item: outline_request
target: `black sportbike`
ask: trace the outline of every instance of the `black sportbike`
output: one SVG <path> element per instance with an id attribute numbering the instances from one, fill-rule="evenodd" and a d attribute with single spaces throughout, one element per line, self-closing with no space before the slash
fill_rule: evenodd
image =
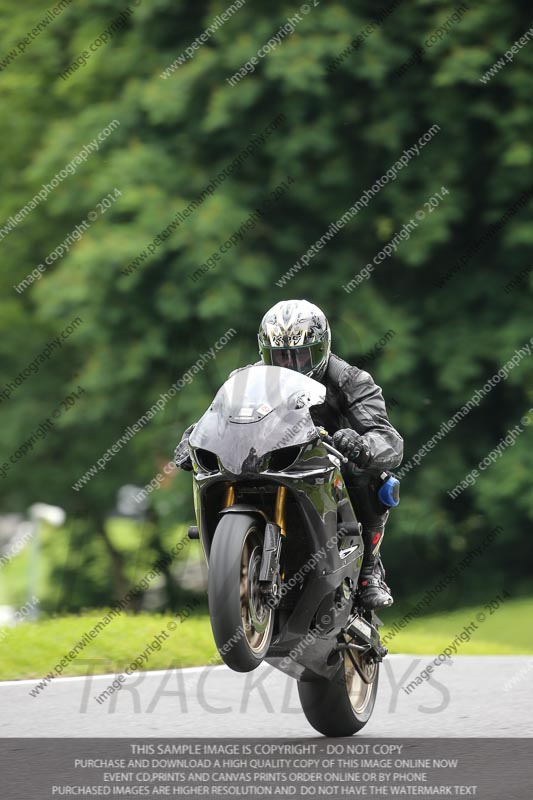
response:
<path id="1" fill-rule="evenodd" d="M 376 697 L 380 662 L 387 651 L 380 643 L 379 620 L 372 611 L 364 611 L 358 602 L 357 583 L 363 555 L 361 528 L 347 492 L 341 472 L 342 455 L 332 446 L 327 432 L 316 428 L 309 409 L 324 402 L 326 389 L 320 383 L 293 370 L 270 366 L 251 366 L 237 371 L 225 383 L 190 435 L 189 446 L 194 469 L 194 497 L 197 525 L 189 528 L 189 537 L 201 539 L 208 566 L 208 603 L 214 638 L 222 659 L 232 669 L 243 673 L 255 669 L 263 660 L 296 679 L 303 710 L 312 727 L 326 736 L 349 736 L 360 730 L 370 719 Z"/>

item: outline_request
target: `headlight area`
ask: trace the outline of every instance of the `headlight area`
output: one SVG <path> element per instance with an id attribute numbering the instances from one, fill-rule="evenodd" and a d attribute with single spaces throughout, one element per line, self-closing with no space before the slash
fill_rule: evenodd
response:
<path id="1" fill-rule="evenodd" d="M 302 446 L 288 446 L 268 453 L 266 459 L 270 471 L 277 472 L 289 469 L 299 458 L 302 451 Z"/>
<path id="2" fill-rule="evenodd" d="M 203 448 L 198 448 L 194 450 L 195 458 L 200 468 L 205 472 L 209 473 L 214 472 L 218 472 L 220 468 L 217 455 L 213 452 Z"/>

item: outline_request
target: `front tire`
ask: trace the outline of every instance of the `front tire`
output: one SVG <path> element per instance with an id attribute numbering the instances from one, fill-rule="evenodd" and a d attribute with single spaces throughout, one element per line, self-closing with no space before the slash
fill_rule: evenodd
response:
<path id="1" fill-rule="evenodd" d="M 217 526 L 210 552 L 208 575 L 208 605 L 214 639 L 223 661 L 232 669 L 238 672 L 248 672 L 257 668 L 265 658 L 272 638 L 274 615 L 273 609 L 266 605 L 260 592 L 259 577 L 265 532 L 255 518 L 245 514 L 229 513 L 224 515 Z"/>
<path id="2" fill-rule="evenodd" d="M 300 699 L 305 716 L 313 728 L 324 735 L 330 737 L 350 736 L 362 729 L 369 720 L 373 710 L 376 698 L 379 674 L 379 664 L 363 664 L 358 654 L 352 654 L 358 664 L 362 668 L 370 682 L 366 683 L 360 675 L 349 655 L 346 651 L 332 680 L 322 678 L 308 682 L 298 681 L 298 690 Z"/>

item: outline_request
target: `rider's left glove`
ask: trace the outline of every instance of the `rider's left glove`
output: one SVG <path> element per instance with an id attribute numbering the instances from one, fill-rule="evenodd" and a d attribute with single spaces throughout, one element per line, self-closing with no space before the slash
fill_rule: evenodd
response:
<path id="1" fill-rule="evenodd" d="M 333 434 L 333 440 L 335 447 L 353 463 L 357 466 L 363 468 L 367 466 L 371 459 L 370 449 L 362 437 L 351 429 L 342 429 Z"/>

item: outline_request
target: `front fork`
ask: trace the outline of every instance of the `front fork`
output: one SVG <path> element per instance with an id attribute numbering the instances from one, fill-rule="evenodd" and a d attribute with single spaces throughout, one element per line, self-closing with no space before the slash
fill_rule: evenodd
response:
<path id="1" fill-rule="evenodd" d="M 276 607 L 279 603 L 281 598 L 280 591 L 281 586 L 280 565 L 280 557 L 282 540 L 281 529 L 276 523 L 266 522 L 265 533 L 259 579 L 262 594 L 266 602 L 272 607 Z"/>
<path id="2" fill-rule="evenodd" d="M 275 521 L 266 523 L 262 560 L 259 579 L 262 593 L 267 603 L 272 607 L 276 607 L 281 600 L 280 592 L 282 576 L 280 568 L 280 558 L 282 542 L 282 538 L 286 536 L 285 509 L 287 490 L 286 486 L 280 485 L 277 492 L 274 515 Z"/>
<path id="3" fill-rule="evenodd" d="M 281 598 L 280 594 L 281 580 L 284 576 L 280 574 L 280 560 L 282 537 L 286 536 L 285 517 L 285 508 L 287 489 L 284 485 L 280 485 L 277 491 L 274 515 L 275 521 L 266 523 L 259 579 L 262 594 L 266 602 L 272 607 L 276 607 L 279 603 Z M 225 502 L 226 509 L 235 503 L 235 486 L 231 483 L 226 491 Z"/>

